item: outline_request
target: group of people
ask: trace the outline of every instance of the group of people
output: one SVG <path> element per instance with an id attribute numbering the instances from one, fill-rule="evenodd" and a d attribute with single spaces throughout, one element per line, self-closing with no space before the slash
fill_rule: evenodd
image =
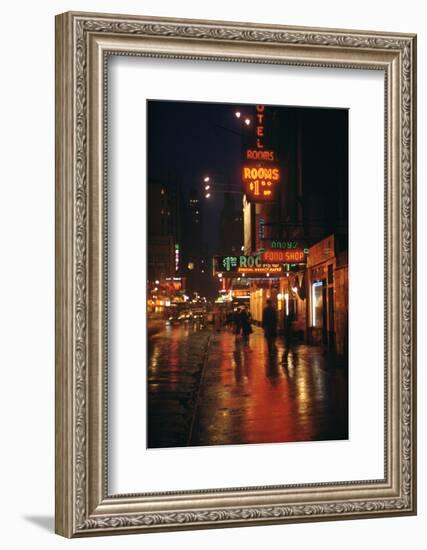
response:
<path id="1" fill-rule="evenodd" d="M 233 311 L 231 311 L 227 314 L 226 323 L 228 327 L 232 329 L 233 333 L 237 336 L 237 335 L 241 334 L 245 343 L 249 343 L 249 336 L 252 332 L 252 318 L 250 313 L 246 307 L 242 307 Z"/>
<path id="2" fill-rule="evenodd" d="M 227 326 L 236 336 L 241 335 L 245 343 L 249 343 L 249 337 L 252 332 L 252 320 L 251 315 L 247 308 L 244 306 L 227 313 L 224 319 L 217 315 L 215 326 L 218 331 L 223 325 Z M 270 299 L 267 299 L 266 305 L 263 311 L 262 318 L 262 326 L 267 343 L 269 353 L 272 354 L 275 349 L 275 341 L 277 336 L 278 318 L 278 314 Z M 284 335 L 286 347 L 289 348 L 292 336 L 292 324 L 290 316 L 285 316 L 284 321 Z"/>

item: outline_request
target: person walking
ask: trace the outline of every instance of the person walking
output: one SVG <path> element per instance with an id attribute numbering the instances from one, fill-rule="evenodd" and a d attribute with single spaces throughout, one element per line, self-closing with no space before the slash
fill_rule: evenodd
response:
<path id="1" fill-rule="evenodd" d="M 251 322 L 251 318 L 249 313 L 246 308 L 243 308 L 240 313 L 240 324 L 244 343 L 247 344 L 249 343 L 249 336 L 252 332 Z"/>
<path id="2" fill-rule="evenodd" d="M 233 332 L 236 336 L 236 339 L 239 334 L 240 334 L 241 328 L 241 324 L 240 311 L 239 309 L 235 309 L 233 313 Z"/>
<path id="3" fill-rule="evenodd" d="M 262 326 L 264 330 L 264 335 L 267 341 L 269 355 L 273 354 L 275 347 L 275 341 L 277 334 L 277 313 L 276 309 L 272 305 L 271 299 L 267 299 L 266 306 L 263 311 L 262 320 Z"/>

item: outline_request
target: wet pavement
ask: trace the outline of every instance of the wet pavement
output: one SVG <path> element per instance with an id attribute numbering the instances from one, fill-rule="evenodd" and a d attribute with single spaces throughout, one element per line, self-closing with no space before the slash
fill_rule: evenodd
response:
<path id="1" fill-rule="evenodd" d="M 256 326 L 247 346 L 240 338 L 225 330 L 218 333 L 207 330 L 197 331 L 187 327 L 170 327 L 151 337 L 149 343 L 148 426 L 148 447 L 169 447 L 189 445 L 210 445 L 348 439 L 348 381 L 346 369 L 339 365 L 319 347 L 296 344 L 286 351 L 281 338 L 277 338 L 275 352 L 269 354 L 262 330 Z"/>
<path id="2" fill-rule="evenodd" d="M 161 331 L 158 323 L 154 326 L 150 326 L 148 332 L 148 392 L 147 397 L 148 411 L 147 418 L 148 448 L 184 446 L 189 444 L 189 437 L 192 430 L 202 368 L 206 359 L 208 344 L 212 334 L 210 330 L 200 330 L 196 327 L 191 325 L 174 326 L 166 325 L 163 321 Z"/>

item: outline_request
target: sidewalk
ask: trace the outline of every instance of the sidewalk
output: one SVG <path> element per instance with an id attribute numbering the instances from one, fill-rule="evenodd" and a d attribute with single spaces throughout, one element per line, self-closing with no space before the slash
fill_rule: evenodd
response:
<path id="1" fill-rule="evenodd" d="M 276 343 L 277 351 L 272 356 L 268 355 L 266 343 L 261 329 L 255 326 L 249 345 L 245 345 L 240 338 L 225 330 L 212 336 L 202 375 L 190 445 L 205 445 L 346 439 L 348 438 L 348 384 L 346 371 L 335 367 L 321 348 L 304 345 L 295 345 L 287 354 L 280 337 Z"/>

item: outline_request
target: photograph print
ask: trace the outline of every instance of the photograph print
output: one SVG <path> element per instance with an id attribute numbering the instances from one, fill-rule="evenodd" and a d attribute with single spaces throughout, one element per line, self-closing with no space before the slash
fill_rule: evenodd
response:
<path id="1" fill-rule="evenodd" d="M 349 438 L 348 403 L 349 282 L 348 241 L 348 109 L 281 106 L 262 104 L 235 104 L 150 100 L 147 104 L 147 353 L 147 449 L 207 446 L 345 440 Z"/>

